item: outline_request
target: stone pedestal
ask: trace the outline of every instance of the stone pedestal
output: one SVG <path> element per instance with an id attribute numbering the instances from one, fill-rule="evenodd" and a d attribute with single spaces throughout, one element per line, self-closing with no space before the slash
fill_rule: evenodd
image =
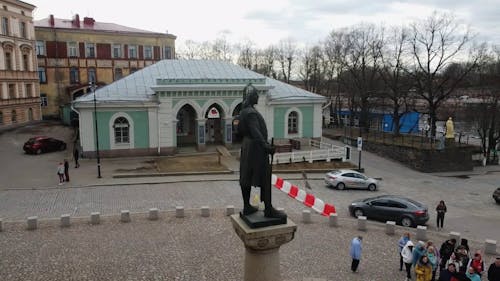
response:
<path id="1" fill-rule="evenodd" d="M 251 228 L 240 218 L 239 214 L 232 214 L 230 218 L 236 233 L 244 243 L 245 247 L 244 281 L 281 281 L 280 268 L 280 261 L 279 250 L 280 246 L 289 242 L 293 239 L 297 228 L 296 224 L 289 219 L 286 224 L 276 225 L 258 228 Z"/>

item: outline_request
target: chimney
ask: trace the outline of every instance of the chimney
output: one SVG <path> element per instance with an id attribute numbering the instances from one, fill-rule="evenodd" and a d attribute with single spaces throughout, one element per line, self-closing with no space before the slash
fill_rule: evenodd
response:
<path id="1" fill-rule="evenodd" d="M 49 19 L 49 23 L 51 27 L 54 27 L 55 23 L 54 17 L 53 14 L 50 14 Z"/>
<path id="2" fill-rule="evenodd" d="M 93 18 L 89 17 L 84 17 L 84 21 L 83 22 L 85 26 L 93 26 L 95 22 L 95 20 Z"/>
<path id="3" fill-rule="evenodd" d="M 80 21 L 79 16 L 80 15 L 76 14 L 73 19 L 72 21 L 72 25 L 75 27 L 80 28 Z"/>

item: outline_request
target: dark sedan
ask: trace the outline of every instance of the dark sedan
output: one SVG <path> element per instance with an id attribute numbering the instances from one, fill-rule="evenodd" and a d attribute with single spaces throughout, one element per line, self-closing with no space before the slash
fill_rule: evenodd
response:
<path id="1" fill-rule="evenodd" d="M 33 154 L 39 154 L 47 152 L 57 151 L 61 151 L 66 149 L 66 144 L 64 141 L 49 137 L 43 136 L 38 136 L 29 139 L 24 145 L 23 149 L 26 153 Z"/>
<path id="2" fill-rule="evenodd" d="M 362 216 L 366 216 L 367 218 L 382 221 L 394 221 L 399 224 L 409 227 L 410 226 L 414 227 L 417 225 L 425 225 L 429 219 L 428 208 L 423 204 L 411 199 L 403 197 L 391 195 L 383 195 L 354 201 L 349 206 L 349 211 L 351 215 L 355 217 Z"/>
<path id="3" fill-rule="evenodd" d="M 499 187 L 493 192 L 492 196 L 493 198 L 496 202 L 496 203 L 500 204 L 500 187 Z"/>

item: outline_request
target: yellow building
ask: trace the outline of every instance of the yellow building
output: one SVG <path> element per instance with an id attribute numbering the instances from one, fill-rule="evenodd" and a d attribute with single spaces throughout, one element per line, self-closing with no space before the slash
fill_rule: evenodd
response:
<path id="1" fill-rule="evenodd" d="M 0 71 L 0 130 L 31 122 L 32 121 L 41 119 L 38 80 L 36 69 L 37 65 L 35 53 L 35 34 L 32 14 L 35 6 L 21 1 L 13 0 L 2 0 L 0 3 Z"/>
<path id="2" fill-rule="evenodd" d="M 93 18 L 85 17 L 82 22 L 77 14 L 72 20 L 56 19 L 52 14 L 46 19 L 35 21 L 36 45 L 36 51 L 38 59 L 38 73 L 40 84 L 40 92 L 42 111 L 44 118 L 63 118 L 62 106 L 67 105 L 73 100 L 89 91 L 89 84 L 95 84 L 101 86 L 108 84 L 160 60 L 175 58 L 175 42 L 176 36 L 166 33 L 157 33 L 123 26 L 112 23 L 97 22 Z"/>

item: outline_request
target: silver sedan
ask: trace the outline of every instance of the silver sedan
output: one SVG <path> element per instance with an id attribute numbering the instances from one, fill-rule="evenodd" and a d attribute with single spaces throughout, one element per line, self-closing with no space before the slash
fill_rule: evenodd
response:
<path id="1" fill-rule="evenodd" d="M 328 172 L 325 176 L 325 182 L 327 186 L 331 186 L 336 188 L 342 190 L 346 188 L 356 188 L 367 189 L 371 191 L 375 191 L 380 183 L 376 179 L 370 178 L 359 172 L 352 170 L 333 170 L 335 171 Z"/>

